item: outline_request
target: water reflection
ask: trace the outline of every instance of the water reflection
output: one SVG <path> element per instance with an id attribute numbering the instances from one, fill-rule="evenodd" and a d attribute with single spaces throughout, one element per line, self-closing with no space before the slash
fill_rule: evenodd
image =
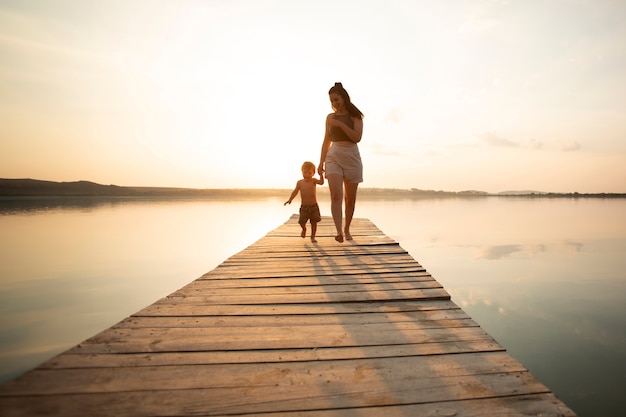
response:
<path id="1" fill-rule="evenodd" d="M 432 201 L 406 202 L 410 209 L 396 202 L 393 207 L 372 207 L 364 217 L 369 217 L 385 232 L 398 240 L 452 294 L 452 299 L 581 416 L 621 416 L 626 404 L 621 392 L 626 383 L 626 276 L 626 201 L 584 200 L 515 200 L 488 198 L 471 201 Z M 402 220 L 404 210 L 410 210 L 411 223 Z"/>
<path id="2" fill-rule="evenodd" d="M 52 197 L 0 197 L 0 215 L 17 214 L 24 214 L 58 210 L 58 209 L 73 210 L 89 210 L 104 206 L 109 206 L 121 204 L 138 203 L 149 201 L 145 199 L 120 197 L 68 197 L 64 198 Z"/>
<path id="3" fill-rule="evenodd" d="M 283 222 L 292 213 L 281 210 L 283 203 L 272 199 L 247 203 L 228 201 L 122 201 L 118 199 L 72 199 L 65 201 L 44 198 L 44 201 L 4 202 L 0 223 L 0 315 L 3 319 L 0 328 L 0 382 L 5 381 L 63 351 L 181 287 L 217 266 L 220 262 L 249 245 Z"/>
<path id="4" fill-rule="evenodd" d="M 495 246 L 483 248 L 481 254 L 478 255 L 478 259 L 489 259 L 493 260 L 502 258 L 511 254 L 522 250 L 522 245 L 501 245 L 499 246 Z"/>
<path id="5" fill-rule="evenodd" d="M 626 367 L 626 200 L 572 199 L 517 199 L 483 198 L 465 199 L 386 201 L 359 201 L 356 216 L 369 218 L 384 232 L 398 241 L 451 293 L 454 301 L 581 416 L 619 416 L 626 405 L 622 396 Z M 283 199 L 248 201 L 148 201 L 136 199 L 81 199 L 57 201 L 48 198 L 44 201 L 0 202 L 0 316 L 0 382 L 9 379 L 98 332 L 192 281 L 284 222 L 298 208 L 282 206 Z M 321 203 L 322 215 L 330 215 L 327 202 Z M 328 237 L 319 237 L 320 247 Z"/>
<path id="6" fill-rule="evenodd" d="M 566 241 L 562 243 L 564 247 L 566 252 L 575 253 L 581 252 L 583 248 L 584 244 L 580 242 Z"/>

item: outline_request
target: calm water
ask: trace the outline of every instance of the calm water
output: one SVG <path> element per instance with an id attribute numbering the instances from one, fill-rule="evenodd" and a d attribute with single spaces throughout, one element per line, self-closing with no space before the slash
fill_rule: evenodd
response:
<path id="1" fill-rule="evenodd" d="M 626 199 L 513 199 L 495 198 L 385 201 L 359 201 L 356 216 L 369 218 L 413 255 L 449 291 L 456 302 L 580 416 L 622 416 L 626 407 L 624 395 L 626 380 Z M 49 199 L 47 208 L 0 203 L 0 384 L 99 332 L 204 274 L 288 219 L 298 206 L 282 207 L 283 198 L 245 201 L 77 201 L 61 206 Z M 329 215 L 328 202 L 321 202 L 323 215 Z"/>

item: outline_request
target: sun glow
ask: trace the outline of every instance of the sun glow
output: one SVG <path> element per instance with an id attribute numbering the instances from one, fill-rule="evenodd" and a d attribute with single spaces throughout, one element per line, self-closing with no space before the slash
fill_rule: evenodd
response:
<path id="1" fill-rule="evenodd" d="M 365 187 L 501 190 L 491 187 L 586 192 L 622 192 L 626 175 L 624 131 L 623 102 L 616 94 L 624 84 L 623 59 L 617 52 L 626 32 L 611 16 L 619 16 L 620 6 L 581 4 L 564 9 L 556 4 L 541 10 L 545 23 L 528 22 L 539 6 L 493 2 L 485 4 L 461 0 L 453 2 L 298 2 L 279 0 L 228 2 L 164 1 L 79 4 L 60 0 L 53 6 L 45 1 L 30 7 L 0 5 L 1 92 L 0 109 L 8 122 L 0 125 L 0 151 L 1 177 L 26 177 L 64 181 L 86 179 L 107 184 L 199 187 L 203 188 L 292 187 L 304 159 L 318 164 L 325 117 L 332 110 L 326 93 L 335 81 L 342 81 L 365 116 L 361 152 L 365 164 Z M 612 175 L 595 175 L 582 181 L 576 166 L 609 167 Z M 535 175 L 537 159 L 560 168 L 558 175 Z M 604 27 L 602 34 L 578 30 L 589 20 Z M 554 30 L 567 42 L 555 42 Z"/>

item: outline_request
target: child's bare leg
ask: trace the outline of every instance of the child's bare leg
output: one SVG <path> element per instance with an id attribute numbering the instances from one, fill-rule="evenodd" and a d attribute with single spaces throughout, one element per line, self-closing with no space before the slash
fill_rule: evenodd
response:
<path id="1" fill-rule="evenodd" d="M 317 242 L 316 238 L 317 222 L 311 222 L 311 240 L 313 243 Z"/>
<path id="2" fill-rule="evenodd" d="M 300 223 L 301 229 L 302 227 L 301 236 L 303 238 L 305 238 L 306 234 L 306 223 Z"/>

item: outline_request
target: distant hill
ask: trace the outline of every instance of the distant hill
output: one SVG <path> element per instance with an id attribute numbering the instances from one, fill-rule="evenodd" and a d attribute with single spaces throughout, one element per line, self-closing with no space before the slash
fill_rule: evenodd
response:
<path id="1" fill-rule="evenodd" d="M 58 182 L 28 179 L 0 179 L 0 195 L 5 196 L 87 196 L 100 195 L 104 196 L 121 195 L 128 195 L 131 191 L 122 187 L 111 185 L 107 186 L 87 181 L 65 182 Z"/>
<path id="2" fill-rule="evenodd" d="M 161 198 L 232 198 L 287 197 L 292 189 L 205 189 L 162 187 L 134 187 L 98 184 L 90 181 L 59 182 L 31 179 L 0 179 L 0 197 L 138 197 Z M 360 198 L 381 199 L 444 198 L 454 197 L 459 198 L 468 198 L 492 196 L 511 197 L 573 197 L 626 198 L 626 194 L 615 194 L 605 193 L 591 194 L 569 193 L 549 193 L 533 191 L 511 191 L 493 194 L 482 191 L 470 190 L 457 192 L 414 189 L 364 188 L 359 189 Z M 319 188 L 320 197 L 328 194 L 327 187 Z"/>
<path id="3" fill-rule="evenodd" d="M 548 194 L 548 193 L 540 191 L 524 190 L 518 191 L 520 190 L 516 191 L 507 191 L 499 192 L 498 195 L 509 196 L 531 195 L 543 195 Z"/>
<path id="4" fill-rule="evenodd" d="M 131 187 L 112 185 L 103 185 L 88 181 L 64 182 L 58 182 L 30 179 L 0 179 L 0 196 L 9 197 L 125 197 L 211 197 L 215 198 L 232 197 L 255 197 L 273 195 L 284 195 L 288 190 L 235 189 L 200 189 L 165 187 Z"/>
<path id="5" fill-rule="evenodd" d="M 203 189 L 156 187 L 132 187 L 112 185 L 103 185 L 88 181 L 64 182 L 58 182 L 29 179 L 0 179 L 0 196 L 11 197 L 125 197 L 202 198 L 237 198 L 248 197 L 252 198 L 274 196 L 287 197 L 293 189 Z M 464 197 L 485 196 L 489 194 L 481 191 L 468 191 L 454 192 L 412 189 L 360 188 L 359 195 L 363 198 L 383 199 L 388 198 L 453 197 Z M 326 195 L 328 191 L 326 187 L 318 189 L 320 196 Z"/>

